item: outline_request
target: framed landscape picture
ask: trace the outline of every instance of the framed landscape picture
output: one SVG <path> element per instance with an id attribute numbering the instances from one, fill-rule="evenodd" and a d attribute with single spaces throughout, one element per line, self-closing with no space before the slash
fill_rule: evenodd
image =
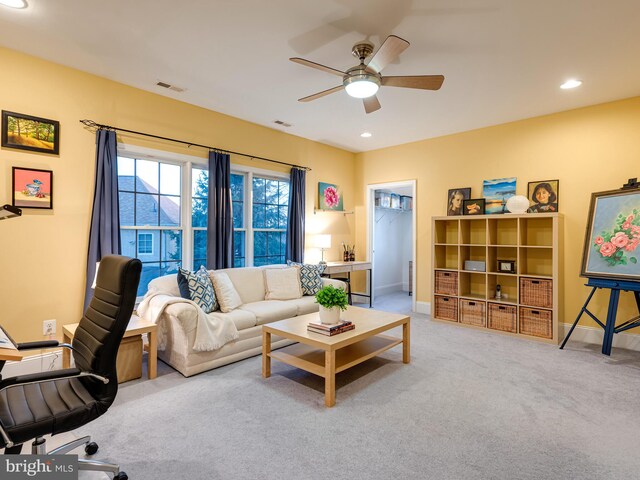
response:
<path id="1" fill-rule="evenodd" d="M 640 281 L 640 214 L 640 190 L 617 190 L 592 193 L 584 244 L 581 276 L 623 280 Z"/>
<path id="2" fill-rule="evenodd" d="M 510 178 L 505 178 L 490 180 L 484 180 L 483 185 L 483 196 L 486 202 L 486 214 L 499 214 L 506 213 L 506 201 L 512 196 L 516 194 L 516 177 L 508 177 Z"/>
<path id="3" fill-rule="evenodd" d="M 338 185 L 320 182 L 318 184 L 318 210 L 335 211 L 344 211 L 343 198 L 342 192 Z"/>
<path id="4" fill-rule="evenodd" d="M 53 172 L 49 170 L 42 170 L 26 168 L 12 167 L 12 205 L 21 208 L 48 209 L 53 209 Z"/>
<path id="5" fill-rule="evenodd" d="M 51 154 L 59 155 L 60 125 L 58 121 L 51 120 L 7 111 L 2 111 L 2 119 L 1 146 L 11 148 Z"/>

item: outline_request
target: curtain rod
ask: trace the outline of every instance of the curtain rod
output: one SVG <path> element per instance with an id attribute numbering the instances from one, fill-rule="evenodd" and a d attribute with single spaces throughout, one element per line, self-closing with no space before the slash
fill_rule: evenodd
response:
<path id="1" fill-rule="evenodd" d="M 311 168 L 258 156 L 218 148 L 177 139 L 150 134 L 132 130 L 99 124 L 92 120 L 84 119 L 79 122 L 90 128 L 106 129 L 134 134 L 172 142 L 184 144 L 189 147 L 193 146 L 226 153 L 232 154 L 279 164 L 310 171 L 312 170 Z"/>

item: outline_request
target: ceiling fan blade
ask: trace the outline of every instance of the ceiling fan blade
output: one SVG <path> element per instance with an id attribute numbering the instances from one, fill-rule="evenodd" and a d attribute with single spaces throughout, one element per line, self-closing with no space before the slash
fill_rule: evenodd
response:
<path id="1" fill-rule="evenodd" d="M 290 58 L 290 61 L 306 66 L 333 74 L 338 76 L 343 77 L 346 73 L 336 69 L 323 65 L 304 59 L 298 57 Z"/>
<path id="2" fill-rule="evenodd" d="M 384 86 L 400 87 L 409 88 L 431 90 L 439 90 L 444 81 L 444 76 L 440 75 L 424 75 L 420 76 L 390 76 L 382 77 L 381 83 Z"/>
<path id="3" fill-rule="evenodd" d="M 394 61 L 405 49 L 409 47 L 410 43 L 403 39 L 394 35 L 390 35 L 384 42 L 368 63 L 368 66 L 378 73 L 390 63 Z"/>
<path id="4" fill-rule="evenodd" d="M 341 84 L 340 86 L 334 87 L 330 89 L 325 90 L 309 96 L 301 98 L 297 101 L 304 102 L 308 102 L 322 97 L 339 91 L 344 89 L 344 88 Z"/>
<path id="5" fill-rule="evenodd" d="M 373 95 L 373 96 L 365 98 L 363 100 L 364 105 L 366 113 L 368 114 L 378 110 L 382 107 L 376 95 Z"/>

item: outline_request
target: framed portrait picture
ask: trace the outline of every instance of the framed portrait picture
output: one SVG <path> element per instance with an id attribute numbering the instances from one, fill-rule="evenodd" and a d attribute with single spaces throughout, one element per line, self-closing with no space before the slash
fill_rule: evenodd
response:
<path id="1" fill-rule="evenodd" d="M 640 281 L 640 210 L 640 189 L 618 190 L 592 193 L 584 244 L 581 276 L 623 280 Z"/>
<path id="2" fill-rule="evenodd" d="M 12 205 L 21 208 L 48 209 L 53 209 L 53 172 L 49 170 L 44 170 L 16 167 L 12 167 Z"/>
<path id="3" fill-rule="evenodd" d="M 506 207 L 506 202 L 508 199 L 516 194 L 516 177 L 508 177 L 510 178 L 505 178 L 490 180 L 484 180 L 483 185 L 483 196 L 486 201 L 486 208 L 485 210 L 487 214 L 502 214 L 507 212 Z"/>
<path id="4" fill-rule="evenodd" d="M 463 201 L 463 215 L 481 215 L 485 214 L 485 199 L 469 199 Z"/>
<path id="5" fill-rule="evenodd" d="M 546 180 L 542 181 L 528 182 L 528 199 L 533 202 L 526 212 L 530 213 L 551 213 L 558 212 L 558 202 L 559 180 Z"/>
<path id="6" fill-rule="evenodd" d="M 447 216 L 462 215 L 463 213 L 463 201 L 471 198 L 471 189 L 469 186 L 464 188 L 457 188 L 448 190 L 447 201 Z"/>
<path id="7" fill-rule="evenodd" d="M 51 154 L 59 155 L 60 130 L 60 125 L 58 121 L 11 112 L 6 111 L 2 111 L 1 146 L 11 148 Z"/>
<path id="8" fill-rule="evenodd" d="M 344 211 L 343 198 L 342 192 L 338 185 L 320 182 L 318 184 L 318 210 L 335 211 Z"/>

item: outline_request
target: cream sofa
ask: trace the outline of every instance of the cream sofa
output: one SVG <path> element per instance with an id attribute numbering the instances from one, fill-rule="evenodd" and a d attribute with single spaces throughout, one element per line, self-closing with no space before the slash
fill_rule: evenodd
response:
<path id="1" fill-rule="evenodd" d="M 239 334 L 239 338 L 226 344 L 218 350 L 210 351 L 193 351 L 198 307 L 191 303 L 178 301 L 167 305 L 157 322 L 165 324 L 165 347 L 158 350 L 158 357 L 187 377 L 208 370 L 250 357 L 261 354 L 261 325 L 280 320 L 318 311 L 319 307 L 315 300 L 315 296 L 307 296 L 297 299 L 283 301 L 279 300 L 265 300 L 266 291 L 262 266 L 220 270 L 228 274 L 243 303 L 240 307 L 228 313 L 213 312 L 208 315 L 228 316 L 234 322 Z M 176 274 L 155 278 L 149 285 L 149 291 L 163 292 L 176 297 L 180 297 Z M 294 342 L 276 336 L 272 338 L 272 349 L 281 348 Z M 331 284 L 337 287 L 346 288 L 345 284 L 337 280 L 323 278 L 323 285 Z M 280 267 L 285 266 L 269 266 L 269 268 Z"/>

